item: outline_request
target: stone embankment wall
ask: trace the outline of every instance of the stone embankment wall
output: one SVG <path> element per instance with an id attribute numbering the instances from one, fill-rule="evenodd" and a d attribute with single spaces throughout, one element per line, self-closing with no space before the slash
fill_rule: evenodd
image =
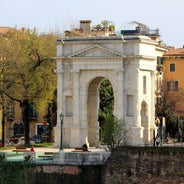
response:
<path id="1" fill-rule="evenodd" d="M 34 172 L 32 172 L 32 181 L 31 183 L 27 182 L 30 184 L 62 184 L 96 184 L 101 183 L 101 172 L 102 166 L 74 166 L 70 165 L 66 166 L 56 165 L 38 165 L 34 168 Z"/>
<path id="2" fill-rule="evenodd" d="M 138 184 L 157 184 L 155 183 L 163 184 L 167 183 L 168 184 L 174 184 L 184 183 L 184 148 L 174 147 L 145 147 L 143 148 L 139 147 L 135 148 L 134 146 L 129 148 L 120 148 L 115 150 L 111 155 L 103 168 L 102 180 L 104 184 L 133 184 L 131 183 Z"/>

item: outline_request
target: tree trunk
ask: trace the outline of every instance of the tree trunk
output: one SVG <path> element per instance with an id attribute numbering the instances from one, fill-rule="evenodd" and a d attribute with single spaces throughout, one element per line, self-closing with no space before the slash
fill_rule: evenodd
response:
<path id="1" fill-rule="evenodd" d="M 23 115 L 23 119 L 25 128 L 25 144 L 28 145 L 30 144 L 29 134 L 30 130 L 29 125 L 29 100 L 27 99 L 23 101 L 23 107 L 22 111 Z"/>
<path id="2" fill-rule="evenodd" d="M 2 146 L 5 147 L 6 147 L 6 139 L 5 136 L 6 138 L 5 133 L 5 118 L 3 113 L 2 122 Z"/>

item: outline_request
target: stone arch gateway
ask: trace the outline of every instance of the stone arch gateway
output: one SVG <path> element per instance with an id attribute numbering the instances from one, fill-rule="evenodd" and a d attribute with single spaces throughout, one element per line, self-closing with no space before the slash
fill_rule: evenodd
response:
<path id="1" fill-rule="evenodd" d="M 156 129 L 154 121 L 155 116 L 154 113 L 155 109 L 154 105 L 155 76 L 157 55 L 162 55 L 162 51 L 155 42 L 148 37 L 142 36 L 135 36 L 127 38 L 116 36 L 111 37 L 97 37 L 75 38 L 66 38 L 61 40 L 57 40 L 57 56 L 55 57 L 57 65 L 56 73 L 58 82 L 57 87 L 57 125 L 55 129 L 55 147 L 60 145 L 61 126 L 59 118 L 61 111 L 64 115 L 64 121 L 62 129 L 63 145 L 65 147 L 80 147 L 85 143 L 89 143 L 89 146 L 93 146 L 98 147 L 99 141 L 98 105 L 99 104 L 98 91 L 99 86 L 102 80 L 107 79 L 110 81 L 113 87 L 114 99 L 114 114 L 118 119 L 122 119 L 125 123 L 126 128 L 128 132 L 127 136 L 128 144 L 133 145 L 141 145 L 153 142 L 153 134 L 147 133 L 145 138 L 144 136 L 145 130 L 141 123 L 141 115 L 142 101 L 147 101 L 147 118 L 146 131 L 151 132 Z M 144 93 L 143 90 L 143 77 L 146 78 L 146 86 L 144 82 Z"/>

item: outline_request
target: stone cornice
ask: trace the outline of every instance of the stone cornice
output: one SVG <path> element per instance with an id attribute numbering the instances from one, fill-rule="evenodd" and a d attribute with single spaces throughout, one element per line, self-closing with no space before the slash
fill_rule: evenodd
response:
<path id="1" fill-rule="evenodd" d="M 179 59 L 183 60 L 184 58 L 184 54 L 183 56 L 179 56 L 175 55 L 176 56 L 164 56 L 164 59 Z"/>
<path id="2" fill-rule="evenodd" d="M 87 60 L 86 59 L 90 60 L 95 59 L 126 59 L 135 60 L 140 59 L 151 60 L 155 60 L 156 58 L 155 56 L 151 56 L 139 55 L 134 55 L 136 56 L 130 55 L 132 56 L 114 56 L 106 57 L 102 56 L 88 57 L 82 56 L 84 57 L 80 56 L 82 57 L 64 57 L 66 56 L 60 57 L 53 57 L 53 59 L 60 60 L 67 59 L 72 60 L 70 59 L 79 60 L 85 60 L 83 59 Z"/>
<path id="3" fill-rule="evenodd" d="M 56 41 L 56 43 L 60 44 L 60 43 L 64 44 L 68 42 L 70 43 L 73 42 L 77 42 L 75 41 L 80 42 L 86 42 L 90 41 L 88 42 L 95 41 L 112 41 L 110 40 L 114 41 L 116 40 L 123 41 L 123 37 L 121 36 L 110 36 L 106 37 L 80 37 L 64 38 Z"/>
<path id="4" fill-rule="evenodd" d="M 151 60 L 155 60 L 157 58 L 155 56 L 151 56 L 141 55 L 136 55 L 134 56 L 126 56 L 126 59 L 136 60 L 139 59 Z"/>
<path id="5" fill-rule="evenodd" d="M 94 60 L 99 59 L 100 60 L 109 59 L 107 60 L 114 59 L 123 59 L 126 57 L 102 57 L 98 56 L 100 57 L 74 57 L 70 59 L 75 60 L 87 60 L 85 59 L 90 60 Z M 69 59 L 71 58 L 66 57 Z M 66 59 L 66 58 L 65 57 L 65 59 Z"/>

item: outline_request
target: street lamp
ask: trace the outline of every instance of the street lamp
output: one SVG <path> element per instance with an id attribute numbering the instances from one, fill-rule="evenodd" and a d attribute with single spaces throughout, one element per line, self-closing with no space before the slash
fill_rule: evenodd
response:
<path id="1" fill-rule="evenodd" d="M 63 125 L 64 115 L 62 112 L 59 116 L 60 118 L 61 127 L 60 132 L 61 130 L 60 134 L 61 133 L 60 146 L 60 150 L 63 150 L 63 145 L 62 144 L 63 140 L 62 129 Z"/>

